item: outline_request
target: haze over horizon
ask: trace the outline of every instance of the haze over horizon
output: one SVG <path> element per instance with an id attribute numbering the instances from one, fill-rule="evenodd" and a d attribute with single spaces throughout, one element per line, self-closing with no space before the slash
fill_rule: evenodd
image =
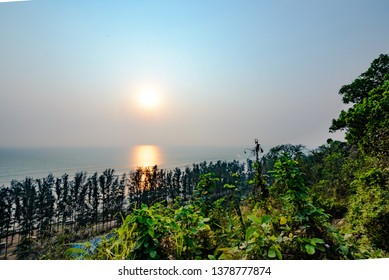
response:
<path id="1" fill-rule="evenodd" d="M 144 144 L 192 146 L 245 146 L 253 144 L 253 138 L 259 138 L 262 145 L 269 147 L 285 143 L 300 144 L 313 148 L 325 143 L 327 138 L 343 139 L 342 133 L 330 134 L 327 128 L 345 106 L 338 92 L 342 85 L 350 83 L 369 67 L 370 63 L 382 53 L 389 53 L 389 39 L 387 35 L 389 2 L 381 0 L 365 1 L 256 1 L 252 0 L 174 1 L 60 1 L 34 0 L 0 4 L 0 147 L 45 146 L 108 146 Z"/>

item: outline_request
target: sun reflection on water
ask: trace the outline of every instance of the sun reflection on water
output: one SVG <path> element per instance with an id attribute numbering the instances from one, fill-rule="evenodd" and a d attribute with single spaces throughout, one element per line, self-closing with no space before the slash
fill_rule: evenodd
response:
<path id="1" fill-rule="evenodd" d="M 161 150 L 158 146 L 154 145 L 137 145 L 132 149 L 130 161 L 131 165 L 135 167 L 143 167 L 141 168 L 149 167 L 162 164 L 162 154 Z"/>

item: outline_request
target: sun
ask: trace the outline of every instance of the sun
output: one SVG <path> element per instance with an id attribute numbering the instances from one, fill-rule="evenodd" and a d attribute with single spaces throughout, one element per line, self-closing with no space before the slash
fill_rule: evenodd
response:
<path id="1" fill-rule="evenodd" d="M 158 107 L 160 103 L 160 96 L 159 92 L 155 89 L 149 88 L 145 89 L 143 89 L 139 91 L 139 103 L 143 109 L 154 109 Z"/>

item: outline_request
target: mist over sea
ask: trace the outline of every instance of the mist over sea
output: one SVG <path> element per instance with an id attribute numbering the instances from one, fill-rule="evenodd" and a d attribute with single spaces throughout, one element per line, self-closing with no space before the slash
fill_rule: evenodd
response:
<path id="1" fill-rule="evenodd" d="M 8 186 L 13 179 L 18 180 L 22 180 L 28 177 L 36 179 L 48 176 L 50 173 L 57 177 L 59 177 L 66 173 L 71 177 L 77 172 L 84 171 L 90 174 L 97 172 L 100 174 L 106 169 L 111 168 L 115 170 L 115 174 L 120 175 L 135 169 L 138 166 L 151 166 L 156 164 L 159 168 L 166 169 L 172 169 L 176 167 L 183 168 L 202 161 L 215 162 L 219 160 L 226 161 L 238 160 L 241 161 L 246 161 L 248 155 L 244 154 L 244 147 L 164 147 L 153 145 L 139 145 L 127 148 L 123 147 L 63 147 L 59 148 L 55 147 L 45 148 L 0 148 L 0 186 Z"/>

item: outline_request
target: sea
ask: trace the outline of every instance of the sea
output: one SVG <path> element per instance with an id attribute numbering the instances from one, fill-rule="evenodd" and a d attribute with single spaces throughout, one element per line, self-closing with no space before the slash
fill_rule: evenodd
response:
<path id="1" fill-rule="evenodd" d="M 238 160 L 242 162 L 246 161 L 249 155 L 244 153 L 245 147 L 164 147 L 156 145 L 137 145 L 130 147 L 65 147 L 25 148 L 0 148 L 0 186 L 9 186 L 12 180 L 23 180 L 27 177 L 37 179 L 46 177 L 50 174 L 59 177 L 65 174 L 72 176 L 76 173 L 82 171 L 92 175 L 95 171 L 100 174 L 105 170 L 110 168 L 115 170 L 115 174 L 120 175 L 124 173 L 128 173 L 138 167 L 154 166 L 155 165 L 162 169 L 169 169 L 190 167 L 194 163 L 199 163 L 205 161 L 209 162 Z"/>

